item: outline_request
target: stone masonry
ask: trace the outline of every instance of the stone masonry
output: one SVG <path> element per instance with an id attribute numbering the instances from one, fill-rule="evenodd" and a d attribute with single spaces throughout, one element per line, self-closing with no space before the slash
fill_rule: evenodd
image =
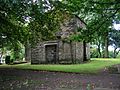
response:
<path id="1" fill-rule="evenodd" d="M 78 27 L 85 28 L 85 26 L 83 22 L 81 22 L 81 20 L 79 18 L 75 17 L 70 20 L 65 21 L 62 25 L 61 23 L 61 28 L 59 32 L 61 35 L 61 39 L 57 40 L 49 41 L 39 42 L 35 47 L 31 49 L 31 63 L 34 64 L 43 64 L 48 63 L 46 64 L 55 63 L 59 63 L 63 62 L 64 63 L 65 61 L 69 63 L 73 63 L 73 61 L 78 63 L 83 62 L 83 42 L 79 42 L 71 41 L 68 42 L 63 39 L 65 39 L 69 38 L 70 35 L 75 34 Z M 86 53 L 87 59 L 90 59 L 90 46 L 88 43 L 86 46 Z"/>

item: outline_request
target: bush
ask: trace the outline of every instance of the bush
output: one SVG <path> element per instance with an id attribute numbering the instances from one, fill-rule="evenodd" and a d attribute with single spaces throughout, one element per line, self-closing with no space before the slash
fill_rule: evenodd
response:
<path id="1" fill-rule="evenodd" d="M 91 56 L 89 57 L 94 58 L 98 58 L 99 56 L 99 54 L 96 48 L 91 48 L 90 50 Z"/>
<path id="2" fill-rule="evenodd" d="M 10 64 L 10 56 L 6 56 L 5 61 L 6 64 Z"/>
<path id="3" fill-rule="evenodd" d="M 10 63 L 13 63 L 13 59 L 12 60 L 11 58 Z"/>

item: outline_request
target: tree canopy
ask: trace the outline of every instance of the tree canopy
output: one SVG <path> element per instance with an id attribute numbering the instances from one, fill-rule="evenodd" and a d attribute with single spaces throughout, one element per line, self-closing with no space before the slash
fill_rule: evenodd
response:
<path id="1" fill-rule="evenodd" d="M 80 17 L 86 24 L 86 30 L 82 30 L 80 31 L 84 34 L 81 34 L 81 37 L 85 39 L 85 36 L 87 36 L 86 38 L 88 41 L 95 38 L 96 34 L 100 35 L 98 36 L 105 34 L 108 29 L 106 28 L 110 28 L 108 27 L 112 26 L 113 20 L 119 20 L 120 8 L 119 9 L 120 5 L 120 2 L 117 0 L 96 0 L 98 1 L 94 0 L 63 0 L 63 2 L 66 6 L 68 11 L 69 10 L 72 13 Z"/>
<path id="2" fill-rule="evenodd" d="M 79 35 L 75 35 L 75 39 L 76 38 L 83 41 L 90 42 L 95 41 L 98 37 L 107 38 L 108 34 L 109 30 L 110 31 L 114 21 L 119 21 L 120 19 L 120 1 L 118 0 L 70 0 L 0 0 L 0 47 L 2 47 L 6 45 L 11 45 L 16 46 L 18 42 L 19 43 L 25 44 L 28 40 L 32 42 L 40 40 L 44 40 L 55 39 L 55 33 L 58 29 L 59 31 L 60 23 L 65 17 L 64 17 L 64 13 L 66 12 L 72 15 L 76 15 L 77 16 L 83 21 L 86 26 L 86 28 L 80 29 L 82 28 L 78 28 Z"/>
<path id="3" fill-rule="evenodd" d="M 107 29 L 102 29 L 104 28 L 108 28 L 112 25 L 113 21 L 119 19 L 120 8 L 120 4 L 119 0 L 97 0 L 99 1 L 93 0 L 61 0 L 63 1 L 55 0 L 56 1 L 48 0 L 0 0 L 0 19 L 1 19 L 0 23 L 1 27 L 0 26 L 1 31 L 0 33 L 3 38 L 3 36 L 5 37 L 12 40 L 13 39 L 21 39 L 25 36 L 29 34 L 31 34 L 33 37 L 33 31 L 37 37 L 37 35 L 44 39 L 46 38 L 50 38 L 51 37 L 47 37 L 49 32 L 50 35 L 49 36 L 53 36 L 51 35 L 53 34 L 55 29 L 57 29 L 59 28 L 55 26 L 59 26 L 58 23 L 61 17 L 63 11 L 67 11 L 71 14 L 76 15 L 82 19 L 86 25 L 86 30 L 83 30 L 80 32 L 85 34 L 81 34 L 81 38 L 91 39 L 94 38 L 95 34 L 103 35 L 104 31 L 105 33 Z M 25 30 L 25 23 L 26 23 L 30 24 L 28 25 L 30 30 Z M 53 33 L 51 32 L 52 30 L 53 32 Z M 37 32 L 39 31 L 40 33 Z M 87 30 L 87 34 L 86 32 Z"/>

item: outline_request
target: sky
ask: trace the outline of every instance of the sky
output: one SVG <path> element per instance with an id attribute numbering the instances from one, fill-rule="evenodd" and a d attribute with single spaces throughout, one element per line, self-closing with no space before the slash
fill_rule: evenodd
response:
<path id="1" fill-rule="evenodd" d="M 120 30 L 120 24 L 114 24 L 114 28 L 117 30 Z"/>
<path id="2" fill-rule="evenodd" d="M 108 49 L 109 51 L 113 51 L 114 49 L 114 47 L 113 46 L 109 46 Z"/>

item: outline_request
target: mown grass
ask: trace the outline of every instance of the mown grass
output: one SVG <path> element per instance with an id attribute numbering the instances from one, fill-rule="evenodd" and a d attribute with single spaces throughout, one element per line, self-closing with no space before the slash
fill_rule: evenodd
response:
<path id="1" fill-rule="evenodd" d="M 55 64 L 50 65 L 46 64 L 48 65 L 37 65 L 25 64 L 11 65 L 0 65 L 0 68 L 13 68 L 20 69 L 35 70 L 50 71 L 54 71 L 67 72 L 81 73 L 86 74 L 94 74 L 99 72 L 100 70 L 105 68 L 106 67 L 111 66 L 116 64 L 120 64 L 120 59 L 109 59 L 97 58 L 99 59 L 93 58 L 94 59 L 90 59 L 92 60 L 86 63 L 80 64 L 65 65 L 53 65 Z"/>

